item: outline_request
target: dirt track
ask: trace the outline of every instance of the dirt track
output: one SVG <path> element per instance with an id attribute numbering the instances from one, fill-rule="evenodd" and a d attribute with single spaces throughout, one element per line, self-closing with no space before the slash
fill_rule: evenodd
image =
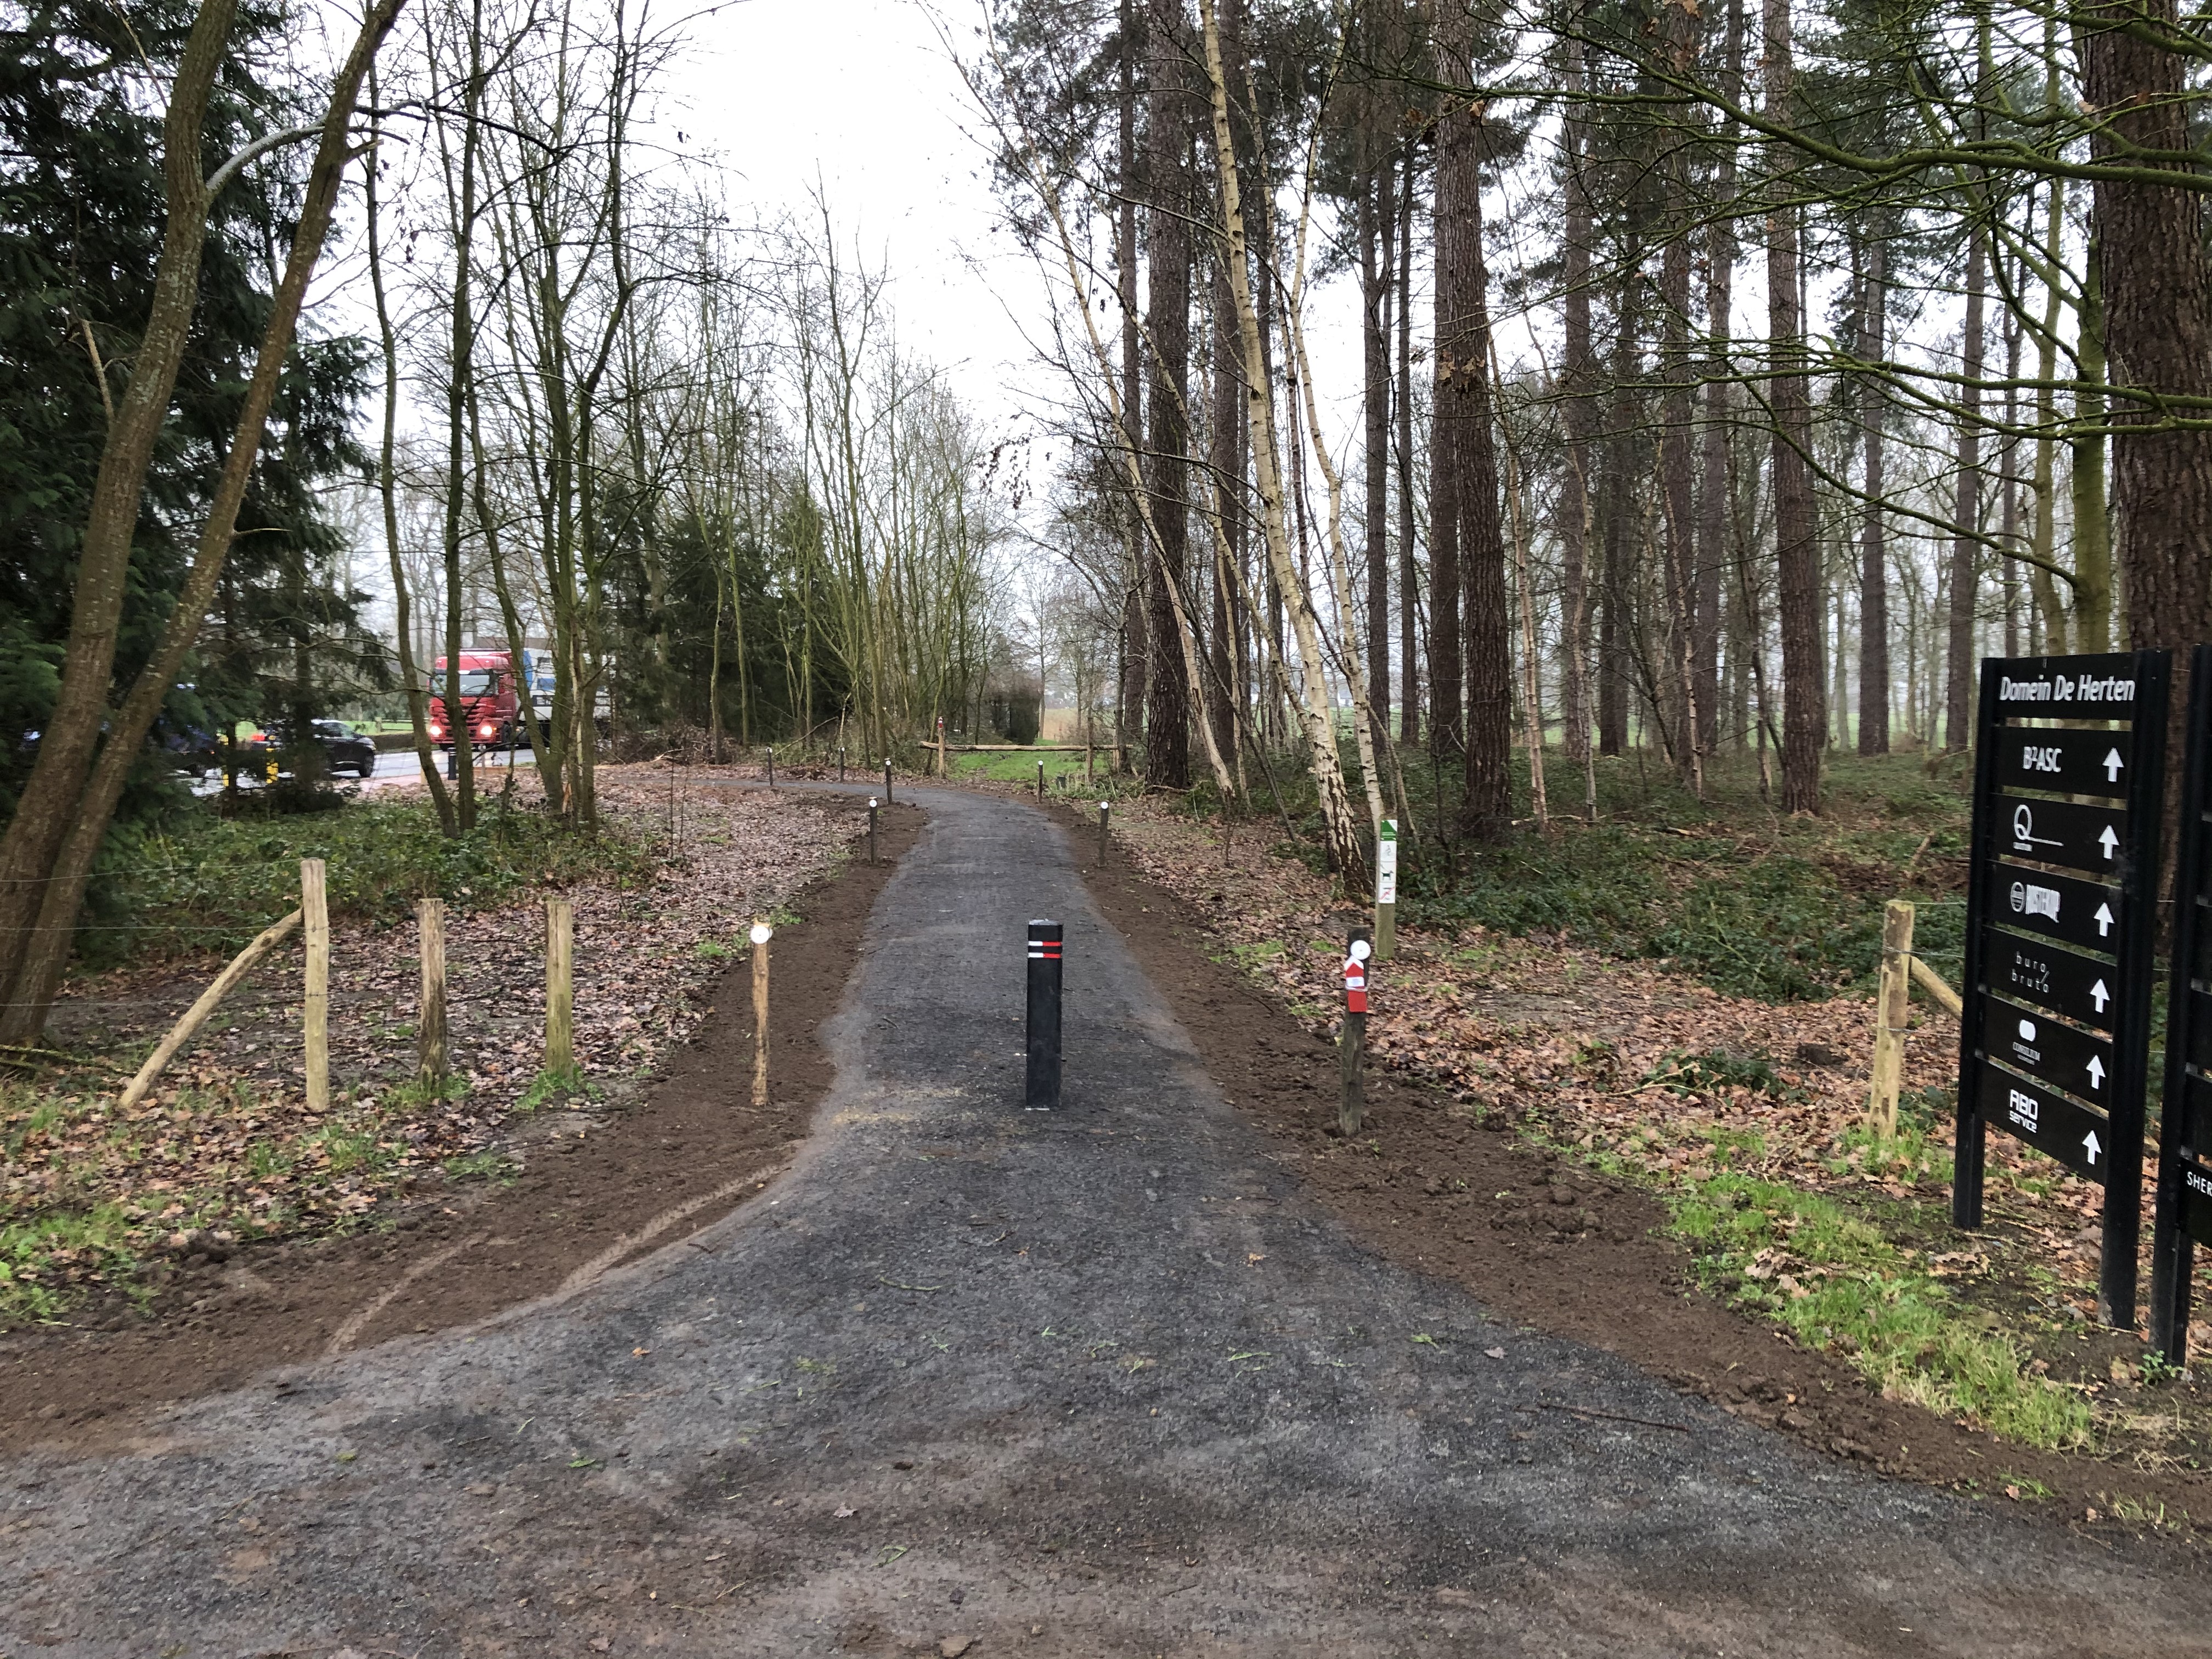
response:
<path id="1" fill-rule="evenodd" d="M 1206 1076 L 1165 1004 L 1085 894 L 1060 830 L 1029 807 L 967 794 L 930 793 L 931 823 L 875 907 L 862 967 L 830 1030 L 838 1078 L 798 1165 L 729 1218 L 566 1299 L 287 1372 L 167 1413 L 110 1449 L 33 1449 L 8 1463 L 0 1605 L 4 1650 L 66 1653 L 900 1652 L 975 1638 L 972 1654 L 1462 1654 L 2198 1653 L 2198 1595 L 2163 1553 L 2136 1559 L 1813 1457 L 1585 1346 L 1497 1322 L 1464 1291 L 1386 1263 L 1304 1200 Z M 1022 922 L 1041 914 L 1068 922 L 1068 1109 L 1050 1118 L 1018 1110 Z"/>

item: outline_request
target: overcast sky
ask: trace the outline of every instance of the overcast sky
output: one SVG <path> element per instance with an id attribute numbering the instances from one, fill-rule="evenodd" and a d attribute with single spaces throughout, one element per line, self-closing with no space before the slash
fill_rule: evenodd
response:
<path id="1" fill-rule="evenodd" d="M 968 130 L 965 92 L 930 15 L 912 0 L 739 0 L 695 25 L 696 50 L 669 79 L 670 118 L 722 159 L 732 206 L 770 219 L 784 211 L 811 216 L 818 182 L 848 246 L 855 238 L 872 264 L 887 261 L 895 273 L 890 294 L 902 341 L 948 371 L 963 397 L 994 426 L 1012 421 L 1021 404 L 1012 389 L 1036 372 L 1021 328 L 1041 317 L 1044 300 L 1032 266 L 1009 236 L 1000 231 L 984 150 Z M 945 21 L 963 31 L 973 26 L 970 7 L 953 0 Z"/>

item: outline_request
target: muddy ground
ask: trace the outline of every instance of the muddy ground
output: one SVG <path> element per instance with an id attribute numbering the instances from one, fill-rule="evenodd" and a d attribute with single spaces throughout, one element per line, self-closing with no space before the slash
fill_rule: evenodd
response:
<path id="1" fill-rule="evenodd" d="M 397 1334 L 441 1331 L 558 1291 L 574 1291 L 636 1254 L 714 1221 L 789 1164 L 834 1074 L 819 1029 L 844 992 L 871 908 L 925 820 L 920 809 L 899 805 L 883 813 L 879 866 L 856 856 L 790 901 L 803 925 L 781 930 L 772 945 L 771 1096 L 764 1109 L 749 1100 L 754 1036 L 749 959 L 735 961 L 714 987 L 710 1016 L 633 1104 L 541 1112 L 514 1119 L 506 1146 L 510 1175 L 491 1182 L 447 1183 L 429 1174 L 426 1195 L 382 1206 L 358 1231 L 321 1237 L 196 1251 L 166 1273 L 144 1305 L 117 1293 L 88 1302 L 58 1327 L 25 1328 L 0 1339 L 0 1387 L 33 1408 L 0 1413 L 0 1454 L 38 1439 L 88 1447 L 101 1443 L 104 1425 L 137 1409 L 236 1387 L 271 1369 L 370 1346 Z"/>

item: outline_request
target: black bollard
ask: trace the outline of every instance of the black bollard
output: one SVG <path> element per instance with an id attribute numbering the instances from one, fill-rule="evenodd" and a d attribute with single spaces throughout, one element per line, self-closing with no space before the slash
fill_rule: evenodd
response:
<path id="1" fill-rule="evenodd" d="M 1046 798 L 1046 788 L 1045 763 L 1040 760 L 1036 764 L 1036 790 L 1037 797 L 1041 801 Z"/>
<path id="2" fill-rule="evenodd" d="M 772 790 L 775 787 L 775 761 L 773 747 L 769 744 L 766 750 L 766 784 Z"/>
<path id="3" fill-rule="evenodd" d="M 1031 921 L 1028 932 L 1026 1107 L 1030 1109 L 1057 1109 L 1060 1101 L 1061 1058 L 1062 923 L 1047 920 Z"/>
<path id="4" fill-rule="evenodd" d="M 1110 802 L 1102 799 L 1098 805 L 1098 866 L 1103 869 L 1108 860 Z"/>
<path id="5" fill-rule="evenodd" d="M 884 800 L 886 805 L 892 803 L 894 799 L 892 764 L 890 759 L 887 757 L 884 763 Z"/>
<path id="6" fill-rule="evenodd" d="M 846 749 L 841 744 L 838 750 L 838 781 L 842 783 L 846 781 Z"/>
<path id="7" fill-rule="evenodd" d="M 872 797 L 868 803 L 868 861 L 872 866 L 878 862 L 878 801 Z"/>

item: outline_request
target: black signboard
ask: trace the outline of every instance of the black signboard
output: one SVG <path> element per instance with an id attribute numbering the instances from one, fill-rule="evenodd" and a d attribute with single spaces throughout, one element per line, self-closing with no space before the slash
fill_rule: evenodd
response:
<path id="1" fill-rule="evenodd" d="M 1982 945 L 1984 982 L 1993 992 L 2054 1012 L 2075 1022 L 2110 1030 L 2117 1022 L 2118 999 L 2112 988 L 2118 975 L 2116 966 L 2037 939 L 1992 931 L 1984 934 Z"/>
<path id="2" fill-rule="evenodd" d="M 2028 931 L 2093 951 L 2112 951 L 2117 944 L 2123 897 L 2118 887 L 2009 863 L 1998 863 L 1988 919 L 1999 926 Z"/>
<path id="3" fill-rule="evenodd" d="M 2029 1143 L 2088 1179 L 2104 1183 L 2112 1158 L 2112 1132 L 2107 1115 L 2083 1107 L 2058 1092 L 1992 1065 L 1982 1068 L 1979 1108 L 1984 1121 Z"/>
<path id="4" fill-rule="evenodd" d="M 2151 957 L 2170 653 L 2143 652 L 2088 657 L 1986 659 L 1981 664 L 1953 1218 L 1969 1229 L 1981 1225 L 1986 1129 L 2000 1128 L 2106 1188 L 2100 1304 L 2107 1322 L 2132 1328 L 2152 976 Z"/>
<path id="5" fill-rule="evenodd" d="M 2195 1241 L 2212 1242 L 2212 1176 L 2204 1167 L 2212 1148 L 2212 1066 L 2204 1063 L 2212 1042 L 2212 982 L 2201 959 L 2212 934 L 2205 911 L 2212 890 L 2204 865 L 2212 841 L 2207 824 L 2208 788 L 2212 787 L 2212 647 L 2200 644 L 2192 650 L 2183 785 L 2179 807 L 2164 1085 L 2154 1196 L 2150 1320 L 2152 1344 L 2178 1366 L 2185 1363 Z"/>
<path id="6" fill-rule="evenodd" d="M 2194 1242 L 2212 1243 L 2212 1171 L 2190 1161 L 2177 1160 L 2177 1173 L 2180 1192 L 2181 1226 Z M 2160 1289 L 2154 1276 L 2154 1295 Z M 2183 1332 L 2185 1335 L 2186 1320 L 2183 1320 Z M 2181 1364 L 2180 1358 L 2175 1358 L 2174 1364 Z"/>
<path id="7" fill-rule="evenodd" d="M 2020 728 L 2001 730 L 1996 742 L 1998 786 L 2007 789 L 2033 789 L 2072 795 L 2097 795 L 2124 801 L 2130 789 L 2125 740 L 2116 741 L 2112 732 L 2075 729 Z"/>
<path id="8" fill-rule="evenodd" d="M 2111 1092 L 2113 1053 L 2110 1039 L 2076 1029 L 2043 1012 L 1992 998 L 1985 1012 L 1984 1044 L 1986 1054 L 2041 1082 L 2069 1092 L 2087 1102 L 2101 1105 Z"/>
<path id="9" fill-rule="evenodd" d="M 2084 805 L 2004 793 L 1996 799 L 1996 842 L 2000 853 L 2109 878 L 2115 870 L 2126 833 L 2126 812 L 2114 805 Z"/>

